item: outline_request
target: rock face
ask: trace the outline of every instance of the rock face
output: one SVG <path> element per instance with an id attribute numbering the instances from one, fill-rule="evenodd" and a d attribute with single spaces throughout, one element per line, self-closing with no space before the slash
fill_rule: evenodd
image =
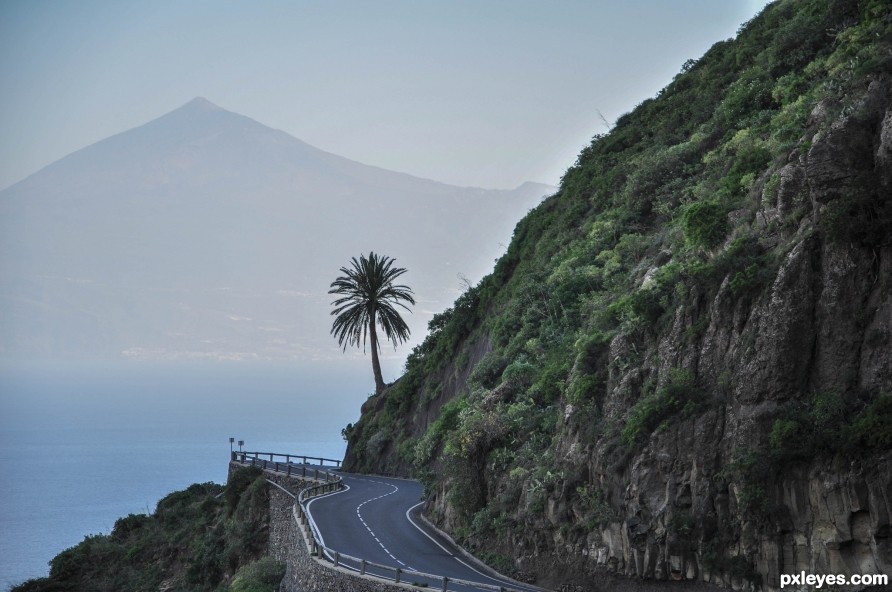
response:
<path id="1" fill-rule="evenodd" d="M 489 281 L 473 293 L 484 305 L 432 328 L 433 338 L 409 362 L 402 382 L 363 409 L 363 418 L 351 434 L 348 456 L 352 468 L 414 473 L 428 484 L 428 516 L 465 542 L 514 567 L 518 576 L 561 590 L 597 590 L 602 577 L 705 582 L 735 589 L 779 590 L 781 574 L 892 574 L 892 67 L 886 67 L 854 84 L 850 73 L 845 96 L 831 94 L 829 81 L 801 114 L 796 140 L 775 151 L 775 126 L 785 121 L 757 109 L 737 128 L 727 130 L 731 90 L 758 86 L 754 67 L 721 91 L 708 125 L 658 144 L 663 114 L 678 126 L 679 91 L 692 81 L 682 77 L 651 105 L 643 105 L 609 135 L 585 150 L 560 191 L 519 225 L 512 245 Z M 718 231 L 719 239 L 699 240 L 688 231 L 684 201 L 698 199 L 728 212 L 694 230 Z M 807 3 L 783 2 L 765 10 L 782 24 L 782 12 Z M 758 109 L 801 109 L 804 101 L 772 106 L 768 100 Z M 775 44 L 764 29 L 760 47 Z M 888 14 L 879 26 L 890 39 Z"/>
<path id="2" fill-rule="evenodd" d="M 892 249 L 821 240 L 813 234 L 828 206 L 867 186 L 885 192 L 891 169 L 887 146 L 892 123 L 889 84 L 872 84 L 860 117 L 842 117 L 816 139 L 807 154 L 796 155 L 782 170 L 775 209 L 784 214 L 798 202 L 807 206 L 802 227 L 797 228 L 772 284 L 749 306 L 731 298 L 727 280 L 712 301 L 702 303 L 710 321 L 697 342 L 685 341 L 693 320 L 687 314 L 697 303 L 678 308 L 671 330 L 653 343 L 638 343 L 644 362 L 610 374 L 606 406 L 620 421 L 629 406 L 621 401 L 627 386 L 646 376 L 667 375 L 672 368 L 694 369 L 711 392 L 728 392 L 725 406 L 652 435 L 644 447 L 621 467 L 611 466 L 611 440 L 605 437 L 592 448 L 571 433 L 557 445 L 564 466 L 583 464 L 620 512 L 619 517 L 583 538 L 568 538 L 557 531 L 531 542 L 528 534 L 516 534 L 517 547 L 527 550 L 518 562 L 531 572 L 547 571 L 554 554 L 576 555 L 583 573 L 596 564 L 616 573 L 643 578 L 706 580 L 740 588 L 761 584 L 775 590 L 781 573 L 892 574 L 892 450 L 845 458 L 824 455 L 796 462 L 764 486 L 755 512 L 747 478 L 728 478 L 740 450 L 765 450 L 779 409 L 803 399 L 803 393 L 889 392 L 892 382 Z M 546 508 L 546 519 L 555 525 L 567 522 L 568 504 L 559 494 Z M 611 343 L 609 359 L 623 359 L 630 344 L 618 337 Z M 689 538 L 680 537 L 673 525 L 689 523 Z M 439 497 L 434 511 L 446 512 Z"/>
<path id="3" fill-rule="evenodd" d="M 600 485 L 620 515 L 584 537 L 565 536 L 557 529 L 532 538 L 529 531 L 515 534 L 514 544 L 524 550 L 517 562 L 526 570 L 542 574 L 557 557 L 568 559 L 581 575 L 596 567 L 639 578 L 704 580 L 741 588 L 761 584 L 769 589 L 778 589 L 780 573 L 892 574 L 892 451 L 882 450 L 848 456 L 823 455 L 794 462 L 753 491 L 757 471 L 750 467 L 735 479 L 735 454 L 768 449 L 774 421 L 782 407 L 801 402 L 805 393 L 890 392 L 892 375 L 892 249 L 821 240 L 813 232 L 827 207 L 866 186 L 886 193 L 891 170 L 887 146 L 892 123 L 889 84 L 874 83 L 867 94 L 860 117 L 842 117 L 816 139 L 807 154 L 795 155 L 780 173 L 780 187 L 773 208 L 786 213 L 797 202 L 807 206 L 802 226 L 794 229 L 790 247 L 772 283 L 750 304 L 732 299 L 727 279 L 711 302 L 691 302 L 677 310 L 670 330 L 653 343 L 636 343 L 642 363 L 611 371 L 605 408 L 619 422 L 628 409 L 623 392 L 646 376 L 668 375 L 670 368 L 694 369 L 711 392 L 726 392 L 724 406 L 654 433 L 641 450 L 619 466 L 611 462 L 616 441 L 603 437 L 594 447 L 570 432 L 556 445 L 560 467 L 580 466 Z M 544 519 L 555 525 L 572 522 L 572 504 L 559 493 L 549 500 Z M 709 323 L 696 342 L 684 339 L 693 322 L 689 312 L 701 305 Z M 610 346 L 609 360 L 623 359 L 631 346 L 626 338 L 615 338 Z M 437 497 L 432 511 L 447 516 L 442 497 Z M 755 452 L 754 464 L 769 462 Z"/>
<path id="4" fill-rule="evenodd" d="M 410 473 L 421 466 L 420 478 L 430 480 L 427 514 L 470 544 L 507 559 L 521 576 L 546 586 L 568 590 L 596 590 L 598 579 L 612 575 L 652 580 L 683 580 L 743 589 L 779 590 L 781 574 L 891 574 L 892 562 L 892 239 L 892 78 L 884 74 L 867 80 L 843 108 L 831 101 L 817 102 L 808 120 L 807 133 L 784 161 L 768 167 L 748 186 L 760 205 L 730 212 L 728 237 L 705 256 L 717 261 L 754 233 L 774 264 L 725 268 L 712 286 L 694 281 L 670 298 L 660 321 L 642 330 L 617 330 L 600 349 L 576 344 L 560 369 L 560 393 L 540 404 L 542 417 L 557 419 L 539 466 L 514 465 L 531 433 L 511 427 L 512 417 L 544 392 L 542 386 L 517 390 L 505 359 L 491 384 L 480 377 L 501 326 L 482 322 L 456 348 L 452 360 L 433 371 L 407 395 L 396 387 L 365 407 L 347 456 L 354 468 Z M 662 251 L 637 262 L 638 293 L 659 289 L 660 278 L 676 257 L 661 243 Z M 572 386 L 585 365 L 602 370 L 579 398 Z M 526 361 L 544 349 L 541 333 L 522 346 Z M 468 404 L 447 421 L 446 405 L 464 391 Z M 425 445 L 449 440 L 438 449 L 445 460 L 426 461 Z M 385 424 L 379 416 L 399 411 L 401 423 Z M 367 444 L 372 426 L 381 446 L 372 451 Z M 478 317 L 504 313 L 495 304 Z M 404 437 L 383 427 L 396 424 Z M 542 207 L 539 216 L 556 215 Z"/>

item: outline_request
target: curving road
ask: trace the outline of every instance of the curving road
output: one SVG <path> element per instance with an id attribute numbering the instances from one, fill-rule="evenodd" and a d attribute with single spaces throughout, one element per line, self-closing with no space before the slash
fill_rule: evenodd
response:
<path id="1" fill-rule="evenodd" d="M 313 499 L 306 506 L 324 545 L 341 553 L 384 565 L 457 579 L 517 590 L 539 592 L 540 588 L 512 581 L 465 557 L 448 541 L 426 527 L 418 517 L 421 504 L 422 486 L 417 481 L 341 473 L 347 490 Z M 442 590 L 442 580 L 406 573 L 401 576 L 403 582 L 423 584 L 434 590 Z M 483 588 L 448 582 L 448 591 L 477 591 Z M 394 578 L 394 572 L 367 567 L 367 572 Z M 361 569 L 355 562 L 341 559 L 341 566 L 352 569 Z"/>

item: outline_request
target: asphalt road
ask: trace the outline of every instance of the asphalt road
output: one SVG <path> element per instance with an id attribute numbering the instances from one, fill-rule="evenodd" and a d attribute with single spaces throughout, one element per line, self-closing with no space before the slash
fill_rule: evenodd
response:
<path id="1" fill-rule="evenodd" d="M 416 481 L 340 473 L 348 489 L 337 493 L 313 499 L 308 504 L 308 510 L 325 547 L 336 550 L 340 553 L 406 571 L 416 571 L 516 590 L 537 591 L 542 589 L 510 581 L 465 557 L 446 540 L 426 527 L 417 515 L 421 505 L 422 485 Z M 432 590 L 442 590 L 442 580 L 427 578 L 409 573 L 402 573 L 401 582 L 425 584 Z M 448 590 L 457 592 L 486 589 L 448 582 Z M 395 578 L 395 571 L 366 567 L 367 572 Z M 359 564 L 340 557 L 341 566 L 359 570 Z"/>

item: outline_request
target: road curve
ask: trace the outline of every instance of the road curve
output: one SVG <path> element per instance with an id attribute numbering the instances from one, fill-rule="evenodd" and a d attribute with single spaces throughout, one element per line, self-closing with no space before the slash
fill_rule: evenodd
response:
<path id="1" fill-rule="evenodd" d="M 541 592 L 541 588 L 522 584 L 501 576 L 464 556 L 448 541 L 425 526 L 418 516 L 421 504 L 422 486 L 417 481 L 344 473 L 340 473 L 347 488 L 337 493 L 313 499 L 307 504 L 307 509 L 325 547 L 375 563 L 430 574 L 528 592 Z M 442 581 L 406 573 L 402 575 L 402 582 L 427 584 L 429 589 L 442 590 Z M 459 592 L 478 590 L 482 588 L 448 582 L 448 590 Z M 370 567 L 366 571 L 394 579 L 394 571 L 377 570 Z M 358 565 L 342 560 L 343 567 L 359 569 Z"/>

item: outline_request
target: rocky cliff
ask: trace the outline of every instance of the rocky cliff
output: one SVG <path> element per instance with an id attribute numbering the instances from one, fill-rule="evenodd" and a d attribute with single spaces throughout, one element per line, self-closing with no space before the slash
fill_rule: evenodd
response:
<path id="1" fill-rule="evenodd" d="M 887 2 L 788 0 L 771 4 L 732 41 L 719 43 L 697 62 L 692 61 L 658 97 L 642 104 L 584 150 L 556 194 L 518 224 L 511 246 L 491 274 L 431 322 L 429 338 L 409 356 L 406 374 L 382 396 L 370 399 L 357 426 L 347 426 L 349 469 L 414 474 L 426 482 L 428 515 L 502 569 L 555 588 L 590 590 L 607 574 L 657 580 L 697 580 L 731 587 L 777 589 L 781 573 L 847 574 L 892 573 L 892 12 Z"/>

